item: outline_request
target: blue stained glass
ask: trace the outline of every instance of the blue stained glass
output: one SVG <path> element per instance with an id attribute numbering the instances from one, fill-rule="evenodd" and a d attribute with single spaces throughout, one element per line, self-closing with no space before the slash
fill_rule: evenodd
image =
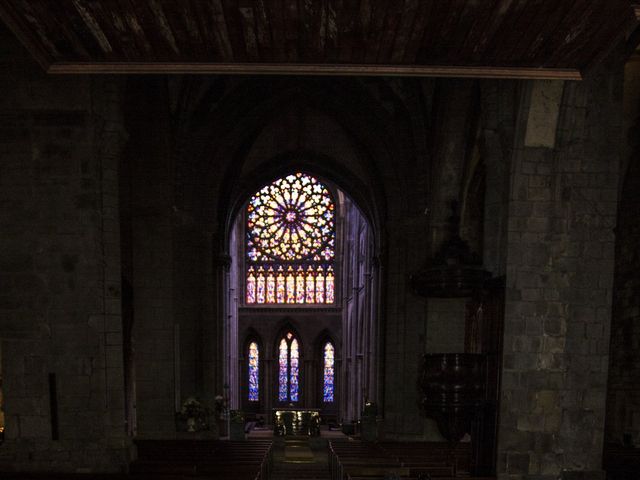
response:
<path id="1" fill-rule="evenodd" d="M 279 401 L 283 402 L 287 401 L 288 387 L 288 346 L 287 341 L 283 338 L 280 343 L 279 348 Z"/>
<path id="2" fill-rule="evenodd" d="M 328 403 L 334 402 L 334 379 L 335 367 L 334 369 L 335 361 L 335 350 L 332 344 L 329 342 L 325 344 L 324 351 L 324 365 L 323 388 L 323 402 Z"/>
<path id="3" fill-rule="evenodd" d="M 298 304 L 334 303 L 334 298 L 323 292 L 317 297 L 311 283 L 301 271 L 332 267 L 335 259 L 335 205 L 329 189 L 315 178 L 300 172 L 279 179 L 256 192 L 246 207 L 246 257 L 249 271 L 255 271 L 255 278 L 247 277 L 247 304 L 279 303 Z M 267 272 L 274 272 L 273 282 Z M 283 271 L 283 278 L 274 273 Z"/>
<path id="4" fill-rule="evenodd" d="M 255 402 L 259 401 L 259 350 L 256 342 L 251 342 L 249 346 L 249 369 L 249 401 Z"/>
<path id="5" fill-rule="evenodd" d="M 300 355 L 299 348 L 299 344 L 293 333 L 289 332 L 281 340 L 279 346 L 278 380 L 279 378 L 278 399 L 281 402 L 299 402 Z"/>
<path id="6" fill-rule="evenodd" d="M 296 339 L 294 338 L 291 343 L 290 364 L 290 402 L 298 402 L 299 384 L 299 354 L 298 343 Z"/>

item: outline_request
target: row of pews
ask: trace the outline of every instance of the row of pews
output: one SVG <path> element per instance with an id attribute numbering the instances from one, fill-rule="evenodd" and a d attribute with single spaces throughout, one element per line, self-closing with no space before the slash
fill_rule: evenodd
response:
<path id="1" fill-rule="evenodd" d="M 396 476 L 405 479 L 435 479 L 444 480 L 465 477 L 469 478 L 471 453 L 470 444 L 466 443 L 452 444 L 437 442 L 388 442 L 372 443 L 350 440 L 342 440 L 329 442 L 329 463 L 332 480 L 377 480 Z M 475 480 L 491 480 L 487 478 L 474 477 Z"/>
<path id="2" fill-rule="evenodd" d="M 229 479 L 238 480 L 268 480 L 272 467 L 272 440 L 254 440 L 237 442 L 231 441 L 199 440 L 188 441 L 182 440 L 171 441 L 161 440 L 137 440 L 138 458 L 130 466 L 131 479 L 142 480 L 181 480 L 186 477 L 201 476 L 207 480 Z"/>

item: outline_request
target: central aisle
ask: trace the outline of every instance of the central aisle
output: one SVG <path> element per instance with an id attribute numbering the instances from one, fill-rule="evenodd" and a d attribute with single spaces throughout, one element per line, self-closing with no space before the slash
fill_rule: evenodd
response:
<path id="1" fill-rule="evenodd" d="M 327 461 L 328 457 L 327 442 L 310 442 L 308 437 L 287 437 L 283 443 L 278 442 L 274 447 L 274 468 L 271 476 L 271 480 L 330 480 L 330 474 Z"/>

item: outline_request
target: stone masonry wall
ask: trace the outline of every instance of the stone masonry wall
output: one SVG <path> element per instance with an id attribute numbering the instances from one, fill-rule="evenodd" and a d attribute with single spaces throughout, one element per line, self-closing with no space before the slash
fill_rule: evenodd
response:
<path id="1" fill-rule="evenodd" d="M 0 333 L 6 430 L 4 443 L 0 448 L 0 469 L 67 471 L 118 471 L 128 463 L 129 442 L 124 430 L 120 295 L 120 270 L 117 198 L 117 159 L 124 139 L 119 112 L 121 101 L 119 82 L 109 79 L 46 77 L 8 33 L 0 31 L 0 161 Z M 56 395 L 50 395 L 50 379 L 55 379 Z M 51 396 L 57 401 L 57 408 L 51 409 Z"/>
<path id="2" fill-rule="evenodd" d="M 637 219 L 640 206 L 640 65 L 636 62 L 629 62 L 625 68 L 625 87 L 624 104 L 626 141 L 623 145 L 623 166 L 625 175 L 621 177 L 621 190 L 616 231 L 616 255 L 614 289 L 611 334 L 611 350 L 608 383 L 606 434 L 606 442 L 640 445 L 640 350 L 640 258 L 640 224 Z"/>
<path id="3" fill-rule="evenodd" d="M 614 65 L 608 73 L 596 72 L 583 82 L 565 84 L 561 104 L 557 105 L 559 116 L 555 145 L 530 147 L 523 143 L 528 110 L 521 110 L 512 167 L 508 230 L 506 311 L 499 439 L 498 473 L 503 480 L 573 478 L 580 471 L 580 478 L 602 478 L 601 465 L 612 292 L 615 220 L 619 162 L 621 79 Z"/>
<path id="4" fill-rule="evenodd" d="M 618 443 L 632 442 L 636 446 L 640 444 L 640 386 L 638 382 L 640 375 L 640 278 L 638 274 L 640 267 L 640 225 L 638 221 L 638 212 L 640 208 L 640 171 L 638 163 L 633 163 L 630 167 L 623 189 L 619 211 L 617 234 L 613 314 L 611 336 L 611 356 L 607 405 L 607 441 Z"/>
<path id="5" fill-rule="evenodd" d="M 127 151 L 127 160 L 130 164 L 132 189 L 131 202 L 132 271 L 134 296 L 132 339 L 136 377 L 136 411 L 138 436 L 142 438 L 173 438 L 176 432 L 175 413 L 181 403 L 178 364 L 180 348 L 176 343 L 180 335 L 174 304 L 174 221 L 172 217 L 173 195 L 173 183 L 170 157 L 168 120 L 165 101 L 166 97 L 165 80 L 160 78 L 129 79 L 127 87 L 128 108 L 126 118 L 130 139 Z M 187 395 L 194 395 L 190 388 Z"/>

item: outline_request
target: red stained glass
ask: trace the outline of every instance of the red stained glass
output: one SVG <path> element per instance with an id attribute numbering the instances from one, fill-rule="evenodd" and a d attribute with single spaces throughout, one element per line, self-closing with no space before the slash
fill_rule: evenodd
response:
<path id="1" fill-rule="evenodd" d="M 256 279 L 252 269 L 250 270 L 247 276 L 246 293 L 246 302 L 252 304 L 256 302 Z"/>
<path id="2" fill-rule="evenodd" d="M 265 303 L 265 279 L 264 274 L 260 268 L 258 273 L 257 280 L 257 289 L 256 291 L 257 303 Z"/>
<path id="3" fill-rule="evenodd" d="M 332 272 L 333 271 L 329 271 L 326 278 L 326 287 L 325 285 L 326 292 L 326 303 L 333 303 L 334 301 L 334 276 Z"/>
<path id="4" fill-rule="evenodd" d="M 325 291 L 324 270 L 319 266 L 316 281 L 316 303 L 324 303 L 325 297 Z"/>
<path id="5" fill-rule="evenodd" d="M 286 287 L 287 303 L 295 303 L 295 278 L 293 272 L 289 271 L 286 278 Z"/>
<path id="6" fill-rule="evenodd" d="M 299 267 L 296 276 L 296 303 L 304 303 L 305 299 L 305 277 L 304 272 L 301 267 Z"/>
<path id="7" fill-rule="evenodd" d="M 276 302 L 275 286 L 276 280 L 272 268 L 270 268 L 266 278 L 266 291 L 267 289 L 266 298 L 266 302 L 271 304 Z"/>
<path id="8" fill-rule="evenodd" d="M 306 303 L 315 303 L 315 280 L 314 273 L 312 267 L 308 267 L 306 275 L 306 295 L 305 297 Z"/>
<path id="9" fill-rule="evenodd" d="M 284 275 L 282 272 L 282 267 L 279 267 L 278 274 L 276 280 L 276 299 L 277 303 L 285 303 L 285 280 Z"/>
<path id="10" fill-rule="evenodd" d="M 335 203 L 329 189 L 315 178 L 303 173 L 295 173 L 279 179 L 258 191 L 249 201 L 246 212 L 246 254 L 247 264 L 246 303 L 308 304 L 321 303 L 333 303 L 333 290 L 329 293 L 327 282 L 320 274 L 312 275 L 319 268 L 332 268 L 335 257 Z M 254 271 L 254 279 L 249 276 L 249 271 Z M 254 268 L 263 270 L 256 275 Z M 321 284 L 319 290 L 317 283 L 319 279 Z"/>

